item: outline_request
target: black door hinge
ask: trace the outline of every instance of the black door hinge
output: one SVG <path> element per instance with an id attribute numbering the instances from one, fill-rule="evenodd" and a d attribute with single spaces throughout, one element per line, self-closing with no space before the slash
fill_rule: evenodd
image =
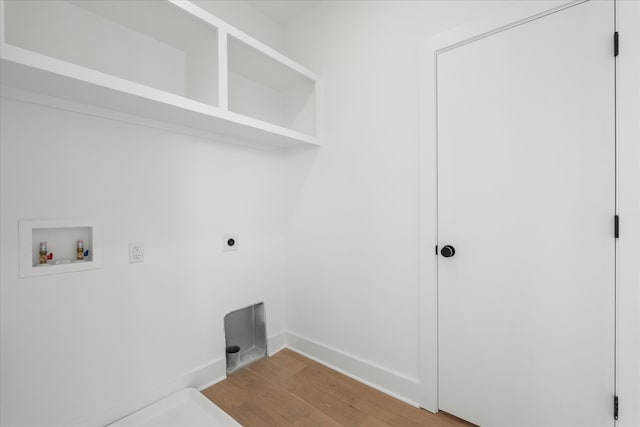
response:
<path id="1" fill-rule="evenodd" d="M 614 396 L 614 420 L 618 420 L 619 402 L 618 396 Z"/>
<path id="2" fill-rule="evenodd" d="M 619 238 L 619 217 L 620 216 L 616 215 L 614 217 L 614 236 L 615 238 Z"/>
<path id="3" fill-rule="evenodd" d="M 617 57 L 619 54 L 619 36 L 618 32 L 614 32 L 614 57 Z"/>

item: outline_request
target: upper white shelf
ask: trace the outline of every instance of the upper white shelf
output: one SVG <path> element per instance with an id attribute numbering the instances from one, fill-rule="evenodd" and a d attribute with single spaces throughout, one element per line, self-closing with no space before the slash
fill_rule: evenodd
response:
<path id="1" fill-rule="evenodd" d="M 170 0 L 147 1 L 143 0 L 115 1 L 42 0 L 28 1 L 0 0 L 2 30 L 0 34 L 1 80 L 2 85 L 192 128 L 228 140 L 286 148 L 320 145 L 316 135 L 317 97 L 317 77 L 310 71 L 188 1 Z"/>

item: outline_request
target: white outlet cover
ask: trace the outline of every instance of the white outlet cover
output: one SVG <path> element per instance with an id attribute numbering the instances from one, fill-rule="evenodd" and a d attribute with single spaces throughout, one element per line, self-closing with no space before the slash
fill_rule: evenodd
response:
<path id="1" fill-rule="evenodd" d="M 143 242 L 134 242 L 129 244 L 129 263 L 140 263 L 144 262 L 144 246 Z"/>
<path id="2" fill-rule="evenodd" d="M 222 243 L 223 247 L 222 250 L 225 251 L 238 251 L 240 242 L 239 241 L 239 234 L 235 233 L 236 234 L 224 234 Z"/>

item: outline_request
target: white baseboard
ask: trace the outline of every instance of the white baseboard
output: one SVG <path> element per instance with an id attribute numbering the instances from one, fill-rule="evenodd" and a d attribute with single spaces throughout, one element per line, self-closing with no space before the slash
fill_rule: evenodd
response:
<path id="1" fill-rule="evenodd" d="M 273 335 L 267 339 L 267 352 L 268 356 L 272 356 L 286 347 L 286 343 L 287 333 L 285 332 L 280 332 L 280 333 Z"/>
<path id="2" fill-rule="evenodd" d="M 181 388 L 193 387 L 201 391 L 225 379 L 226 377 L 226 357 L 222 357 L 212 362 L 185 375 L 183 378 L 191 380 L 191 385 Z"/>
<path id="3" fill-rule="evenodd" d="M 419 381 L 391 371 L 362 359 L 351 355 L 288 331 L 286 335 L 286 347 L 330 368 L 350 377 L 382 392 L 416 407 L 419 407 Z"/>

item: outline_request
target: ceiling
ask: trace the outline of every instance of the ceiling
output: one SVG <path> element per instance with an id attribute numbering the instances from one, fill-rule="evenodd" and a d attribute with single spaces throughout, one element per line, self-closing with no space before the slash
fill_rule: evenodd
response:
<path id="1" fill-rule="evenodd" d="M 247 3 L 278 24 L 283 25 L 312 8 L 320 2 L 320 0 L 247 0 Z"/>

